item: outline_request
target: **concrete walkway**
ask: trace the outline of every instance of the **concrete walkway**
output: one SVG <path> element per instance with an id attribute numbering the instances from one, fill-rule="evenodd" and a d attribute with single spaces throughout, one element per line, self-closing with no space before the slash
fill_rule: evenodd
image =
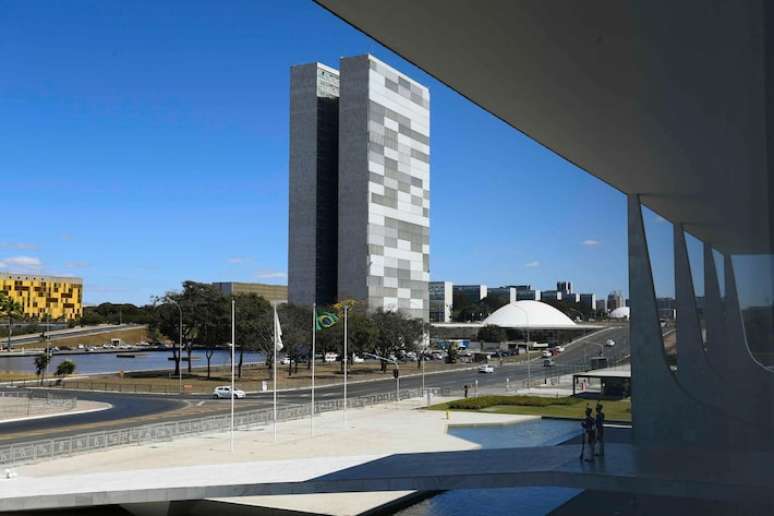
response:
<path id="1" fill-rule="evenodd" d="M 415 410 L 425 405 L 421 400 L 403 400 L 399 407 L 396 403 L 348 411 L 346 423 L 342 412 L 325 413 L 315 418 L 313 434 L 309 418 L 279 424 L 276 443 L 272 427 L 234 433 L 235 452 L 231 454 L 229 433 L 195 437 L 145 446 L 118 448 L 88 454 L 20 467 L 16 470 L 19 476 L 10 480 L 0 480 L 0 510 L 10 510 L 10 504 L 17 508 L 22 499 L 9 499 L 29 492 L 31 502 L 40 506 L 48 495 L 54 504 L 65 503 L 65 499 L 55 495 L 70 492 L 79 502 L 90 498 L 86 491 L 97 487 L 103 494 L 109 486 L 129 488 L 135 494 L 148 493 L 158 487 L 173 488 L 165 482 L 174 478 L 186 479 L 180 485 L 197 485 L 197 478 L 242 480 L 260 478 L 263 472 L 291 474 L 302 480 L 398 453 L 476 449 L 479 445 L 449 435 L 446 430 L 449 424 L 497 424 L 536 419 L 532 416 L 520 416 L 450 412 L 448 421 L 446 412 Z M 385 492 L 228 498 L 226 502 L 270 507 L 319 514 L 355 515 L 407 495 L 411 490 Z M 104 494 L 91 500 L 106 500 Z M 225 497 L 229 495 L 221 493 L 213 496 Z M 447 401 L 437 397 L 434 402 Z"/>

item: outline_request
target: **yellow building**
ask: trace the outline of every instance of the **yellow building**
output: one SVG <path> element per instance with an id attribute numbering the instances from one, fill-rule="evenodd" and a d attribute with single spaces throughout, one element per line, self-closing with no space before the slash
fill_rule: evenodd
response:
<path id="1" fill-rule="evenodd" d="M 83 280 L 79 278 L 69 277 L 39 276 L 24 274 L 0 274 L 0 288 L 21 305 L 23 314 L 28 317 L 36 317 L 44 321 L 48 316 L 52 320 L 62 319 L 67 320 L 73 320 L 82 317 Z"/>

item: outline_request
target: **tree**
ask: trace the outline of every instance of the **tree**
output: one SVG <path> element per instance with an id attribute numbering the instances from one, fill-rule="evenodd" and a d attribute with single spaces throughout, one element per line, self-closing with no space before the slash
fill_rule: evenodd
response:
<path id="1" fill-rule="evenodd" d="M 6 291 L 0 291 L 0 314 L 4 315 L 7 319 L 8 323 L 7 350 L 11 351 L 12 347 L 13 322 L 14 318 L 20 318 L 22 313 L 22 306 L 8 295 Z"/>
<path id="2" fill-rule="evenodd" d="M 458 346 L 456 342 L 452 342 L 449 346 L 447 350 L 446 361 L 447 363 L 452 364 L 457 362 L 459 353 Z"/>
<path id="3" fill-rule="evenodd" d="M 61 379 L 68 375 L 72 375 L 76 368 L 76 364 L 72 361 L 68 360 L 65 360 L 58 365 L 56 370 L 55 375 Z"/>
<path id="4" fill-rule="evenodd" d="M 502 328 L 498 326 L 494 325 L 486 325 L 478 330 L 477 336 L 478 340 L 482 342 L 500 343 L 507 340 L 507 335 L 506 331 Z"/>
<path id="5" fill-rule="evenodd" d="M 42 385 L 45 375 L 46 370 L 50 361 L 50 355 L 44 352 L 36 356 L 34 363 L 36 374 L 40 380 L 40 385 Z"/>
<path id="6" fill-rule="evenodd" d="M 399 351 L 416 350 L 418 341 L 423 337 L 424 328 L 421 320 L 408 318 L 402 311 L 387 311 L 379 308 L 370 316 L 376 328 L 376 333 L 374 341 L 376 354 L 383 357 L 388 358 Z M 381 367 L 382 371 L 386 371 L 386 362 L 382 361 Z"/>
<path id="7" fill-rule="evenodd" d="M 239 347 L 238 375 L 241 379 L 245 350 L 270 350 L 273 342 L 273 311 L 270 303 L 265 299 L 255 294 L 244 294 L 235 296 L 236 340 Z"/>
<path id="8" fill-rule="evenodd" d="M 294 368 L 297 373 L 298 365 L 298 361 L 305 357 L 308 359 L 311 352 L 311 329 L 312 313 L 309 308 L 297 305 L 287 304 L 282 304 L 277 308 L 283 334 L 282 338 L 283 344 L 283 351 L 290 360 L 288 371 L 288 376 L 292 375 Z"/>

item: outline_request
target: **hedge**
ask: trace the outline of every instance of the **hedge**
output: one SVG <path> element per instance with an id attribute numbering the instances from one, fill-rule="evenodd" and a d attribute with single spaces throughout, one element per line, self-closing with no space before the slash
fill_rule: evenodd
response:
<path id="1" fill-rule="evenodd" d="M 541 407 L 561 405 L 567 406 L 576 404 L 584 401 L 578 398 L 568 397 L 551 398 L 549 397 L 529 396 L 515 395 L 511 396 L 497 395 L 489 395 L 475 398 L 468 398 L 449 402 L 448 409 L 454 409 L 477 410 L 495 406 L 524 406 Z"/>

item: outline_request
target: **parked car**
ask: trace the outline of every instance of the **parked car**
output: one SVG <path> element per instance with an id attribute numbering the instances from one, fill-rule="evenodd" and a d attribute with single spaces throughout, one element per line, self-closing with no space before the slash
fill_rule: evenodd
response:
<path id="1" fill-rule="evenodd" d="M 543 360 L 543 366 L 546 367 L 554 367 L 555 363 L 553 359 L 551 358 L 547 358 Z"/>
<path id="2" fill-rule="evenodd" d="M 494 373 L 494 367 L 491 365 L 488 364 L 481 366 L 478 371 L 479 373 L 488 374 Z"/>
<path id="3" fill-rule="evenodd" d="M 213 393 L 213 397 L 219 399 L 231 399 L 231 386 L 219 386 L 214 389 Z M 234 397 L 238 399 L 242 399 L 246 397 L 246 393 L 244 391 L 234 388 Z"/>
<path id="4" fill-rule="evenodd" d="M 356 355 L 353 355 L 352 358 L 352 363 L 362 363 L 366 360 L 365 359 Z"/>
<path id="5" fill-rule="evenodd" d="M 615 341 L 613 339 L 608 339 L 605 344 L 605 346 L 610 347 L 616 346 L 614 345 L 616 344 Z"/>

